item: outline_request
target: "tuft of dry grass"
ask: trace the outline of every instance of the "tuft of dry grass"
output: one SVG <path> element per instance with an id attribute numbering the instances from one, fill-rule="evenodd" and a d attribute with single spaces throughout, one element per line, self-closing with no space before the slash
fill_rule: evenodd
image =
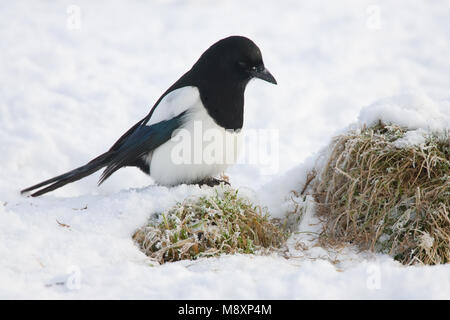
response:
<path id="1" fill-rule="evenodd" d="M 418 146 L 399 147 L 395 142 L 406 133 L 406 129 L 396 126 L 388 126 L 380 123 L 372 128 L 365 128 L 360 132 L 352 132 L 335 138 L 332 151 L 327 164 L 316 181 L 314 186 L 317 205 L 317 213 L 324 223 L 324 229 L 319 239 L 322 245 L 336 245 L 344 243 L 353 243 L 361 248 L 389 254 L 404 264 L 437 264 L 450 262 L 450 138 L 448 130 L 441 135 L 429 135 L 424 145 Z"/>
<path id="2" fill-rule="evenodd" d="M 283 245 L 287 238 L 287 234 L 280 229 L 275 223 L 269 220 L 267 212 L 263 208 L 253 205 L 247 198 L 239 196 L 237 191 L 228 186 L 216 187 L 214 196 L 205 196 L 197 198 L 188 198 L 162 214 L 157 221 L 152 220 L 145 226 L 136 231 L 133 238 L 145 254 L 161 263 L 186 259 L 196 259 L 203 256 L 215 256 L 220 254 L 247 253 L 255 253 L 265 248 L 278 248 Z"/>

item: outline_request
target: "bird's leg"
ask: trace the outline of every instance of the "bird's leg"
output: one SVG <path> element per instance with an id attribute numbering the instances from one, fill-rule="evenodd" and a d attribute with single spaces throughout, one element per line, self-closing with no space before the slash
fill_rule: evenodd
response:
<path id="1" fill-rule="evenodd" d="M 208 177 L 197 182 L 196 184 L 200 186 L 205 185 L 210 186 L 208 187 L 213 187 L 222 183 L 227 184 L 225 185 L 230 185 L 230 183 L 228 181 L 220 179 L 217 179 L 212 177 Z"/>

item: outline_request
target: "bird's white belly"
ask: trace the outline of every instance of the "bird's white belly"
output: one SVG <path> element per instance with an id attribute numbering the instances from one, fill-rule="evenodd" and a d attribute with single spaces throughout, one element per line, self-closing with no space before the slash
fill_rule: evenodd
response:
<path id="1" fill-rule="evenodd" d="M 150 167 L 150 174 L 158 184 L 167 185 L 175 185 L 183 183 L 196 183 L 203 179 L 216 176 L 225 171 L 226 168 L 236 162 L 241 145 L 241 137 L 239 133 L 227 130 L 217 125 L 214 121 L 207 113 L 203 106 L 199 106 L 191 111 L 188 115 L 190 119 L 186 123 L 186 125 L 176 132 L 171 139 L 156 149 L 147 157 Z"/>

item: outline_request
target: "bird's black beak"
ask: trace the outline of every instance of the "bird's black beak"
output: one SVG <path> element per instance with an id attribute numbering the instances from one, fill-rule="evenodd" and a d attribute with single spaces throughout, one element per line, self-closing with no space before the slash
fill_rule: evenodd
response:
<path id="1" fill-rule="evenodd" d="M 253 77 L 258 78 L 264 80 L 273 84 L 277 84 L 277 82 L 273 75 L 264 67 L 262 70 L 255 70 L 250 72 L 250 73 Z"/>

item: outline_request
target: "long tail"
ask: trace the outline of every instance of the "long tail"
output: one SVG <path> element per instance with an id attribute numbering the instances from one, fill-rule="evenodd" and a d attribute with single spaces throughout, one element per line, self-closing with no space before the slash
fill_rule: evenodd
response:
<path id="1" fill-rule="evenodd" d="M 99 170 L 107 165 L 111 158 L 113 152 L 109 151 L 94 159 L 85 165 L 53 178 L 47 180 L 35 185 L 25 189 L 21 191 L 21 194 L 27 194 L 31 191 L 43 187 L 45 187 L 31 194 L 32 197 L 36 197 L 44 194 L 59 188 L 67 184 L 81 179 Z"/>

